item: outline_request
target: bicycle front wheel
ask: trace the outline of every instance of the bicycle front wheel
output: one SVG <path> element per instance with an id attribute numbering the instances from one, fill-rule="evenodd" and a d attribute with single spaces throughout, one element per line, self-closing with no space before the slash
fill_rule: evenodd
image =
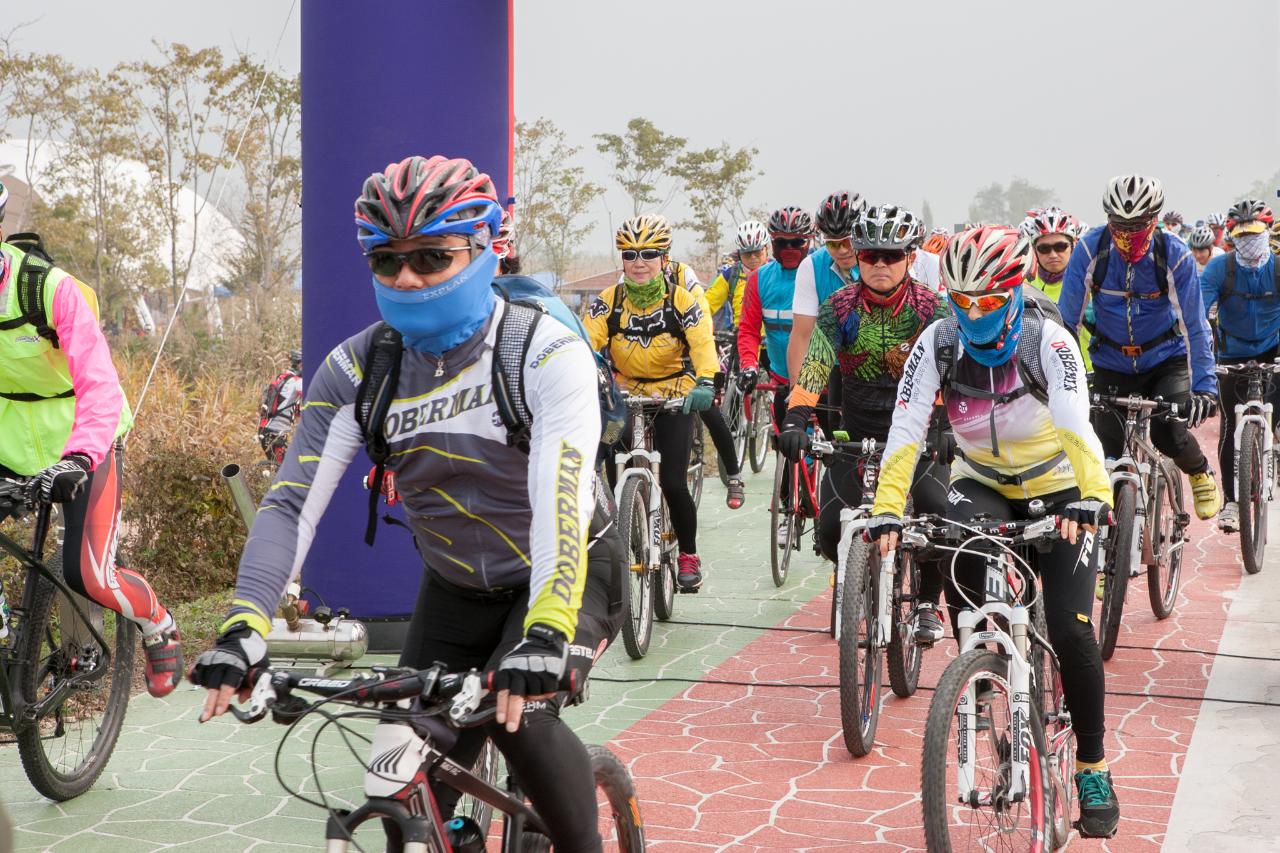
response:
<path id="1" fill-rule="evenodd" d="M 597 804 L 600 827 L 604 850 L 622 853 L 636 853 L 645 849 L 643 822 L 632 778 L 624 764 L 609 750 L 603 746 L 589 745 L 588 749 L 597 793 Z"/>
<path id="2" fill-rule="evenodd" d="M 1013 747 L 1026 735 L 1014 725 L 1007 659 L 991 651 L 978 648 L 953 660 L 944 673 L 931 702 L 925 731 L 921 785 L 926 848 L 932 853 L 951 853 L 955 851 L 1047 851 L 1052 837 L 1052 793 L 1047 771 L 1043 718 L 1034 706 L 1028 720 L 1026 793 L 1016 802 L 1011 797 Z"/>
<path id="3" fill-rule="evenodd" d="M 1249 574 L 1255 574 L 1261 571 L 1265 554 L 1267 527 L 1267 509 L 1263 438 L 1260 427 L 1255 423 L 1246 423 L 1241 433 L 1239 471 L 1236 494 L 1239 510 L 1239 533 L 1244 567 Z"/>
<path id="4" fill-rule="evenodd" d="M 1140 556 L 1134 552 L 1134 537 L 1136 533 L 1136 488 L 1132 483 L 1124 482 L 1117 487 L 1113 521 L 1108 532 L 1105 549 L 1100 556 L 1104 588 L 1097 628 L 1102 660 L 1109 660 L 1115 649 L 1130 574 Z"/>
<path id="5" fill-rule="evenodd" d="M 1153 560 L 1147 571 L 1149 600 L 1154 614 L 1158 619 L 1164 619 L 1171 615 L 1176 602 L 1180 582 L 1183 544 L 1183 526 L 1180 519 L 1180 509 L 1182 505 L 1182 479 L 1180 473 L 1168 459 L 1161 459 L 1155 496 L 1148 520 L 1153 524 L 1152 547 Z"/>
<path id="6" fill-rule="evenodd" d="M 696 509 L 700 504 L 704 480 L 705 446 L 703 425 L 700 419 L 695 417 L 693 421 L 693 434 L 689 462 L 687 472 L 687 485 Z"/>
<path id="7" fill-rule="evenodd" d="M 754 474 L 763 470 L 770 451 L 770 438 L 772 431 L 771 417 L 772 407 L 772 393 L 754 390 L 751 399 L 751 416 L 748 435 L 749 463 Z"/>
<path id="8" fill-rule="evenodd" d="M 892 618 L 892 631 L 886 652 L 887 665 L 891 689 L 897 697 L 906 698 L 914 694 L 918 685 L 923 649 L 914 639 L 914 628 L 911 617 L 919 595 L 920 570 L 913 553 L 899 548 L 894 577 L 894 589 L 891 596 Z"/>
<path id="9" fill-rule="evenodd" d="M 22 765 L 33 786 L 44 796 L 56 801 L 70 800 L 88 790 L 102 772 L 116 745 L 127 707 L 137 639 L 136 625 L 118 614 L 80 597 L 77 601 L 108 645 L 106 649 L 93 638 L 84 621 L 48 579 L 29 571 L 26 583 L 35 584 L 22 624 L 18 652 L 22 667 L 19 688 L 28 706 L 65 693 L 32 721 L 19 725 L 16 734 Z M 46 562 L 52 575 L 62 575 L 61 549 Z M 69 685 L 69 681 L 96 669 L 98 673 Z"/>
<path id="10" fill-rule="evenodd" d="M 623 607 L 622 632 L 625 649 L 630 657 L 637 660 L 643 658 L 647 652 L 652 632 L 653 619 L 650 564 L 650 552 L 652 545 L 648 507 L 648 483 L 640 477 L 633 477 L 623 486 L 618 507 L 618 524 L 622 539 L 624 566 L 627 582 L 627 588 L 622 598 Z"/>
<path id="11" fill-rule="evenodd" d="M 875 642 L 876 626 L 876 583 L 879 559 L 875 544 L 858 535 L 850 544 L 846 557 L 839 639 L 839 679 L 842 732 L 846 748 L 855 757 L 866 755 L 873 748 L 880 707 L 880 669 L 881 651 Z"/>
<path id="12" fill-rule="evenodd" d="M 775 473 L 771 503 L 771 574 L 776 587 L 785 585 L 792 552 L 801 534 L 796 501 L 794 497 L 797 487 L 797 466 L 778 453 L 775 465 Z M 786 495 L 782 495 L 784 479 L 788 470 L 792 473 Z"/>

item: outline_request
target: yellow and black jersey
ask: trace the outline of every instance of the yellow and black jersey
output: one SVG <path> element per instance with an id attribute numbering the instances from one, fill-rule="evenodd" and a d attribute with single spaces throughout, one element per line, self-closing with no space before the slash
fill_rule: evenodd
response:
<path id="1" fill-rule="evenodd" d="M 605 290 L 590 303 L 584 322 L 592 347 L 608 356 L 623 388 L 629 393 L 667 397 L 682 396 L 690 390 L 698 378 L 713 378 L 718 368 L 710 318 L 705 307 L 705 297 L 680 287 L 669 287 L 663 300 L 645 309 L 637 308 L 626 295 L 624 285 L 615 285 Z"/>

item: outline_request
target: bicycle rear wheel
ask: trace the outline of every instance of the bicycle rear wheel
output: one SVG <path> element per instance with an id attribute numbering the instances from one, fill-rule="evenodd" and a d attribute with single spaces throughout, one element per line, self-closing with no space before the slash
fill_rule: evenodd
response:
<path id="1" fill-rule="evenodd" d="M 76 600 L 110 647 L 104 648 L 91 637 L 88 627 L 49 579 L 28 571 L 26 582 L 35 585 L 27 600 L 18 649 L 21 671 L 19 687 L 25 703 L 38 703 L 66 689 L 69 678 L 98 667 L 100 674 L 95 678 L 79 682 L 58 702 L 46 709 L 37 720 L 19 726 L 15 734 L 23 767 L 34 788 L 50 800 L 65 801 L 84 793 L 97 780 L 114 750 L 127 708 L 137 637 L 137 627 L 125 618 L 81 597 Z M 45 563 L 54 577 L 62 575 L 62 554 L 60 549 Z"/>
<path id="2" fill-rule="evenodd" d="M 881 684 L 880 667 L 881 653 L 874 640 L 876 632 L 876 586 L 879 558 L 875 545 L 858 536 L 850 543 L 845 562 L 839 646 L 839 678 L 842 733 L 846 748 L 855 758 L 865 755 L 873 749 L 879 714 Z"/>
<path id="3" fill-rule="evenodd" d="M 704 480 L 705 452 L 704 427 L 700 418 L 696 417 L 693 420 L 693 434 L 690 455 L 687 472 L 687 485 L 694 502 L 695 508 L 700 506 Z"/>
<path id="4" fill-rule="evenodd" d="M 1240 540 L 1244 568 L 1250 575 L 1261 571 L 1265 554 L 1267 527 L 1267 509 L 1263 438 L 1260 427 L 1255 423 L 1246 423 L 1242 431 L 1239 450 L 1240 456 L 1237 489 Z"/>
<path id="5" fill-rule="evenodd" d="M 1153 561 L 1148 567 L 1147 575 L 1149 599 L 1153 612 L 1158 619 L 1165 619 L 1172 613 L 1177 597 L 1181 576 L 1183 527 L 1179 519 L 1182 502 L 1182 480 L 1180 472 L 1166 459 L 1161 459 L 1154 498 L 1149 517 L 1154 523 L 1152 547 Z"/>
<path id="6" fill-rule="evenodd" d="M 729 381 L 723 391 L 720 410 L 730 431 L 735 455 L 740 467 L 746 467 L 745 454 L 747 443 L 747 429 L 742 408 L 742 392 L 737 388 L 736 383 Z M 730 478 L 724 459 L 717 453 L 717 466 L 718 474 L 723 485 L 728 486 Z"/>
<path id="7" fill-rule="evenodd" d="M 771 392 L 753 391 L 751 398 L 751 416 L 748 434 L 749 461 L 752 473 L 759 473 L 765 465 L 770 451 L 770 438 L 772 431 L 772 396 Z"/>
<path id="8" fill-rule="evenodd" d="M 1052 796 L 1047 767 L 1043 720 L 1034 707 L 1027 724 L 1029 729 L 1027 794 L 1018 802 L 1008 800 L 1012 747 L 1024 735 L 1014 730 L 1007 659 L 989 650 L 975 649 L 955 659 L 945 670 L 931 701 L 925 732 L 922 768 L 922 805 L 927 849 L 933 853 L 951 853 L 955 851 L 1046 851 L 1051 837 Z M 961 792 L 960 756 L 972 746 L 972 781 L 966 798 Z"/>
<path id="9" fill-rule="evenodd" d="M 1134 536 L 1139 535 L 1136 530 L 1136 488 L 1132 483 L 1122 482 L 1117 488 L 1113 520 L 1109 530 L 1104 551 L 1100 556 L 1104 581 L 1104 591 L 1097 626 L 1100 650 L 1103 660 L 1109 660 L 1114 651 L 1124 606 L 1124 601 L 1131 571 L 1140 555 L 1134 553 Z"/>
<path id="10" fill-rule="evenodd" d="M 797 510 L 798 502 L 795 497 L 797 490 L 797 466 L 778 453 L 775 465 L 775 473 L 771 503 L 771 574 L 776 587 L 785 585 L 792 553 L 801 534 L 799 514 Z M 785 475 L 788 470 L 792 473 L 785 498 L 781 495 Z"/>
<path id="11" fill-rule="evenodd" d="M 923 649 L 914 639 L 911 615 L 918 599 L 920 572 L 913 553 L 899 548 L 894 577 L 894 589 L 891 596 L 892 618 L 891 634 L 886 652 L 887 666 L 891 688 L 896 696 L 903 698 L 911 696 L 917 689 L 923 653 Z"/>
<path id="12" fill-rule="evenodd" d="M 648 509 L 648 482 L 639 477 L 634 477 L 623 486 L 618 508 L 618 524 L 622 539 L 622 548 L 628 587 L 622 598 L 623 607 L 622 632 L 625 649 L 632 659 L 642 659 L 647 652 L 651 637 L 653 619 L 650 564 L 650 551 L 652 547 Z"/>

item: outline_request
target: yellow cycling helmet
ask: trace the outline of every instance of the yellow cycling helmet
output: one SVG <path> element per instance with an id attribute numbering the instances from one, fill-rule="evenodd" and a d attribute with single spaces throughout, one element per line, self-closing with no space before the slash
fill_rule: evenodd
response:
<path id="1" fill-rule="evenodd" d="M 672 229 L 665 217 L 658 215 L 641 215 L 626 220 L 617 231 L 615 245 L 618 250 L 660 249 L 664 252 L 669 251 L 672 241 Z"/>

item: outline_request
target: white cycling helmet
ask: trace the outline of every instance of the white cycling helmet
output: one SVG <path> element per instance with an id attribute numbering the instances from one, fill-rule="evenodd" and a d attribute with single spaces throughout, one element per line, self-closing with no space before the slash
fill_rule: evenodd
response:
<path id="1" fill-rule="evenodd" d="M 766 227 L 761 222 L 754 220 L 748 220 L 738 226 L 736 236 L 736 244 L 740 251 L 754 252 L 766 248 L 769 244 L 769 237 Z"/>
<path id="2" fill-rule="evenodd" d="M 1226 223 L 1226 216 L 1219 212 L 1214 212 L 1207 215 L 1206 220 L 1206 224 L 1212 227 L 1225 227 Z"/>
<path id="3" fill-rule="evenodd" d="M 1074 241 L 1078 236 L 1079 224 L 1074 217 L 1055 205 L 1047 208 L 1028 211 L 1028 217 L 1019 225 L 1019 231 L 1030 240 L 1034 241 L 1040 237 L 1051 234 L 1062 234 L 1069 237 Z"/>
<path id="4" fill-rule="evenodd" d="M 1214 235 L 1210 227 L 1206 225 L 1201 225 L 1193 230 L 1189 236 L 1187 241 L 1190 248 L 1195 249 L 1204 249 L 1212 247 L 1215 241 Z"/>
<path id="5" fill-rule="evenodd" d="M 1114 176 L 1110 179 L 1103 200 L 1103 207 L 1108 217 L 1120 220 L 1129 220 L 1142 219 L 1158 215 L 1163 206 L 1164 196 L 1161 182 L 1157 178 L 1134 174 Z"/>
<path id="6" fill-rule="evenodd" d="M 919 247 L 924 237 L 923 221 L 908 209 L 894 205 L 882 205 L 869 208 L 854 222 L 852 230 L 852 244 L 855 249 L 862 250 L 876 249 L 910 251 Z"/>
<path id="7" fill-rule="evenodd" d="M 950 239 L 940 258 L 941 277 L 948 291 L 975 292 L 1012 289 L 1021 285 L 1036 269 L 1031 241 L 1017 229 L 998 226 L 981 226 L 958 233 Z"/>

